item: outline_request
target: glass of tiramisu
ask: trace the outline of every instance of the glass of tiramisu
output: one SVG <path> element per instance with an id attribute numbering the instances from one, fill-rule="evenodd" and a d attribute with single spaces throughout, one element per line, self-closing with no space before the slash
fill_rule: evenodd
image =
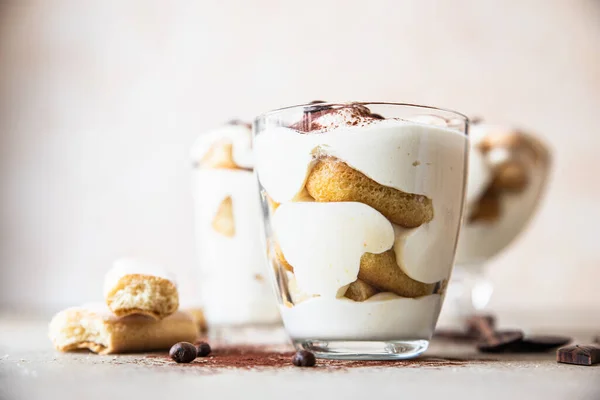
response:
<path id="1" fill-rule="evenodd" d="M 440 320 L 440 326 L 451 328 L 465 327 L 465 320 L 473 314 L 482 312 L 487 305 L 494 288 L 486 278 L 485 263 L 507 247 L 527 225 L 539 204 L 547 182 L 550 169 L 550 153 L 546 145 L 533 134 L 505 126 L 476 123 L 470 126 L 470 156 L 465 215 L 458 244 L 455 270 L 448 289 L 447 298 Z"/>
<path id="2" fill-rule="evenodd" d="M 210 332 L 223 331 L 230 327 L 250 326 L 265 327 L 280 322 L 280 316 L 267 274 L 266 263 L 261 234 L 261 210 L 256 181 L 253 172 L 254 164 L 252 150 L 252 130 L 250 125 L 236 120 L 221 127 L 200 135 L 193 146 L 191 153 L 193 168 L 192 182 L 199 267 L 199 292 L 205 316 Z"/>
<path id="3" fill-rule="evenodd" d="M 415 357 L 426 350 L 437 320 L 453 264 L 465 193 L 468 146 L 466 134 L 469 120 L 462 115 L 452 111 L 412 105 L 385 103 L 321 103 L 290 107 L 266 113 L 256 119 L 254 149 L 265 227 L 267 252 L 285 327 L 296 348 L 308 350 L 323 358 L 370 359 L 399 359 Z"/>

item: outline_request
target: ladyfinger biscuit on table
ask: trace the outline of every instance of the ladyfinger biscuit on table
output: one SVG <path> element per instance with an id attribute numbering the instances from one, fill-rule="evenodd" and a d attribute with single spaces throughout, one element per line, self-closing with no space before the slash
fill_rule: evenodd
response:
<path id="1" fill-rule="evenodd" d="M 357 301 L 364 301 L 371 297 L 380 291 L 378 289 L 359 279 L 349 285 L 344 295 L 346 297 L 352 300 Z"/>
<path id="2" fill-rule="evenodd" d="M 324 157 L 317 162 L 308 177 L 306 187 L 309 194 L 318 202 L 335 202 L 350 201 L 361 202 L 376 209 L 392 222 L 407 228 L 417 227 L 433 219 L 433 207 L 431 199 L 421 195 L 406 193 L 396 189 L 379 184 L 353 168 L 333 157 Z"/>
<path id="3" fill-rule="evenodd" d="M 235 222 L 233 212 L 233 203 L 232 198 L 228 195 L 221 203 L 213 219 L 212 224 L 213 229 L 217 232 L 225 236 L 230 237 L 235 236 Z"/>
<path id="4" fill-rule="evenodd" d="M 162 319 L 175 312 L 179 306 L 179 297 L 177 288 L 174 278 L 159 265 L 138 259 L 127 258 L 116 261 L 113 268 L 105 275 L 104 290 L 105 301 L 109 309 L 118 317 L 134 314 L 141 314 L 157 319 Z"/>
<path id="5" fill-rule="evenodd" d="M 380 254 L 364 253 L 361 259 L 358 278 L 382 291 L 392 292 L 400 296 L 413 298 L 432 294 L 436 284 L 427 284 L 414 280 L 404 273 L 397 263 L 394 250 L 389 250 Z"/>
<path id="6" fill-rule="evenodd" d="M 196 323 L 190 314 L 182 311 L 177 312 L 162 320 L 156 320 L 140 315 L 136 315 L 120 318 L 112 314 L 105 304 L 95 303 L 78 307 L 74 307 L 61 311 L 54 316 L 49 325 L 49 336 L 56 349 L 60 351 L 69 351 L 79 349 L 88 349 L 96 353 L 105 354 L 140 352 L 169 349 L 173 344 L 183 341 L 192 342 L 196 339 L 198 333 Z"/>

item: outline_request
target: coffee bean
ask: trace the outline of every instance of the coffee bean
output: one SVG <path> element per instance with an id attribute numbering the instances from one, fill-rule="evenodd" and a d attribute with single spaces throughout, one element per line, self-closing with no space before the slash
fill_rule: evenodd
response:
<path id="1" fill-rule="evenodd" d="M 299 350 L 301 351 L 296 352 L 292 358 L 292 362 L 295 366 L 302 367 L 313 367 L 316 363 L 316 359 L 313 353 L 303 350 Z"/>
<path id="2" fill-rule="evenodd" d="M 197 351 L 197 356 L 200 357 L 204 357 L 208 356 L 211 352 L 211 348 L 209 344 L 205 342 L 199 342 L 201 343 L 197 343 L 196 347 Z"/>
<path id="3" fill-rule="evenodd" d="M 197 355 L 196 347 L 192 343 L 184 342 L 179 342 L 172 346 L 169 353 L 170 357 L 177 363 L 189 363 L 195 359 Z"/>
<path id="4" fill-rule="evenodd" d="M 477 347 L 479 351 L 489 353 L 498 353 L 502 352 L 509 351 L 514 344 L 519 342 L 523 339 L 523 335 L 522 331 L 516 331 L 497 331 L 490 335 L 485 335 L 482 341 L 478 343 Z"/>
<path id="5" fill-rule="evenodd" d="M 314 100 L 309 103 L 307 104 L 315 104 L 326 103 L 326 101 L 318 100 Z"/>
<path id="6" fill-rule="evenodd" d="M 589 366 L 595 364 L 600 363 L 600 347 L 594 346 L 577 345 L 560 348 L 562 349 L 557 350 L 557 362 L 564 363 Z"/>
<path id="7" fill-rule="evenodd" d="M 381 119 L 379 120 L 385 119 L 382 115 L 375 113 L 371 113 L 370 116 L 375 119 Z"/>

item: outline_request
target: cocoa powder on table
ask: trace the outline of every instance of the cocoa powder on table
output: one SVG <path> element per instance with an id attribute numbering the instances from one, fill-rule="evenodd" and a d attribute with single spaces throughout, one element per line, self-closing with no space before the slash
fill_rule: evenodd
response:
<path id="1" fill-rule="evenodd" d="M 190 367 L 214 369 L 227 368 L 250 369 L 283 368 L 295 368 L 291 361 L 294 351 L 273 351 L 269 346 L 257 346 L 239 345 L 237 346 L 225 346 L 214 348 L 212 353 L 207 357 L 200 357 L 188 364 L 177 364 L 172 361 L 167 354 L 157 354 L 147 355 L 146 358 L 163 360 L 167 363 L 181 367 Z M 465 360 L 453 358 L 438 358 L 425 356 L 416 359 L 391 361 L 334 360 L 318 359 L 315 368 L 326 370 L 340 370 L 365 367 L 391 367 L 406 368 L 431 367 L 435 368 L 464 366 L 470 363 L 483 362 L 475 360 Z"/>

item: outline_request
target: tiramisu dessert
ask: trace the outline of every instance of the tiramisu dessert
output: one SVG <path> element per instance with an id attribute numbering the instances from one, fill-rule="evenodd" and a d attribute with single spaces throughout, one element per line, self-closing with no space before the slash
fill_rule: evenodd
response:
<path id="1" fill-rule="evenodd" d="M 409 105 L 349 103 L 345 104 L 318 104 L 285 108 L 257 118 L 255 144 L 256 165 L 263 203 L 269 258 L 280 295 L 280 307 L 285 326 L 296 347 L 314 352 L 317 356 L 335 358 L 405 358 L 417 356 L 426 349 L 440 310 L 444 292 L 452 267 L 464 196 L 467 146 L 465 116 L 452 112 Z M 435 123 L 410 120 L 411 115 L 425 112 L 436 114 Z"/>
<path id="2" fill-rule="evenodd" d="M 224 126 L 202 135 L 196 140 L 191 153 L 193 165 L 193 195 L 196 214 L 195 221 L 200 269 L 200 294 L 208 327 L 242 325 L 259 325 L 277 323 L 280 319 L 271 285 L 266 276 L 267 266 L 261 234 L 261 210 L 256 181 L 253 172 L 253 159 L 251 141 L 251 127 L 247 124 L 234 121 Z"/>
<path id="3" fill-rule="evenodd" d="M 463 227 L 461 231 L 456 260 L 457 264 L 471 264 L 484 261 L 494 256 L 503 249 L 523 230 L 538 204 L 546 182 L 550 167 L 550 157 L 547 147 L 532 135 L 517 130 L 499 126 L 480 124 L 473 124 L 470 129 L 471 144 L 466 213 Z"/>
<path id="4" fill-rule="evenodd" d="M 534 213 L 545 187 L 550 168 L 550 155 L 546 146 L 533 135 L 511 128 L 501 126 L 478 123 L 470 126 L 470 161 L 465 215 L 458 245 L 456 259 L 456 268 L 448 293 L 448 297 L 440 323 L 445 326 L 454 325 L 452 319 L 461 326 L 466 316 L 486 306 L 492 293 L 492 287 L 484 276 L 483 263 L 500 252 L 510 244 L 524 228 Z"/>

